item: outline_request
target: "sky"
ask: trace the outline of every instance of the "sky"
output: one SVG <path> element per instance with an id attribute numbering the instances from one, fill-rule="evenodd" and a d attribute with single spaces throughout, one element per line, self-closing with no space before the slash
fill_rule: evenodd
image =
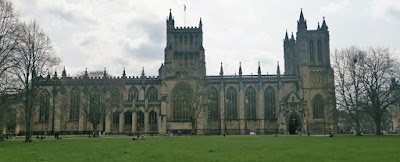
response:
<path id="1" fill-rule="evenodd" d="M 286 31 L 296 33 L 300 11 L 302 8 L 309 30 L 316 29 L 319 21 L 321 24 L 324 16 L 330 31 L 330 51 L 355 45 L 364 48 L 372 46 L 377 47 L 389 47 L 398 57 L 400 53 L 400 0 L 287 0 L 283 1 L 269 0 L 249 0 L 245 1 L 233 0 L 12 0 L 16 11 L 20 12 L 22 21 L 29 23 L 35 20 L 51 39 L 57 54 L 61 59 L 61 64 L 56 70 L 60 73 L 64 65 L 69 76 L 75 76 L 86 68 L 90 71 L 102 70 L 106 67 L 108 73 L 115 76 L 121 76 L 124 66 L 128 76 L 139 76 L 143 66 L 146 75 L 157 76 L 159 68 L 163 62 L 166 43 L 166 20 L 171 9 L 174 17 L 176 26 L 185 26 L 184 5 L 186 5 L 186 26 L 198 26 L 201 17 L 203 25 L 203 45 L 205 50 L 207 75 L 218 75 L 221 61 L 224 68 L 224 74 L 233 75 L 238 72 L 240 61 L 242 65 L 243 74 L 256 74 L 259 61 L 263 74 L 276 74 L 277 61 L 284 72 L 283 51 L 283 41 Z"/>

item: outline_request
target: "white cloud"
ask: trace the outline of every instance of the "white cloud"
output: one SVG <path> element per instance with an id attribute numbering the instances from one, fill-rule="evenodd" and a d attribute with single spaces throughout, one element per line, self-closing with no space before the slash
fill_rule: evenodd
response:
<path id="1" fill-rule="evenodd" d="M 373 18 L 378 19 L 382 19 L 388 22 L 393 23 L 398 23 L 400 20 L 400 1 L 398 0 L 373 0 L 370 6 L 372 11 L 372 14 Z"/>
<path id="2" fill-rule="evenodd" d="M 333 14 L 341 12 L 347 7 L 351 6 L 351 1 L 349 0 L 339 0 L 337 1 L 328 3 L 328 5 L 327 6 L 323 6 L 320 8 L 320 12 L 326 14 Z"/>

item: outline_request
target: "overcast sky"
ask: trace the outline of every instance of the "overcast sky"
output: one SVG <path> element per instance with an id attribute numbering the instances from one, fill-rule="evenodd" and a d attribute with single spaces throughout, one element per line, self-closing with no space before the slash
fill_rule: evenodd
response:
<path id="1" fill-rule="evenodd" d="M 184 4 L 186 8 L 186 26 L 197 26 L 201 16 L 203 24 L 203 39 L 206 57 L 207 75 L 218 75 L 221 61 L 223 63 L 225 75 L 238 73 L 239 62 L 242 62 L 243 74 L 257 74 L 257 62 L 261 62 L 262 74 L 275 74 L 277 61 L 283 67 L 283 39 L 286 31 L 295 33 L 301 7 L 307 21 L 308 29 L 315 29 L 325 15 L 330 34 L 331 52 L 338 49 L 355 45 L 363 47 L 374 46 L 389 47 L 396 53 L 400 55 L 400 0 L 287 0 L 283 1 L 269 0 L 249 0 L 245 1 L 231 0 L 12 0 L 17 11 L 21 13 L 23 21 L 29 22 L 35 19 L 53 41 L 56 50 L 62 61 L 59 70 L 66 65 L 67 73 L 73 76 L 87 67 L 89 71 L 103 70 L 105 66 L 111 75 L 120 76 L 124 66 L 128 76 L 138 76 L 144 66 L 146 75 L 158 75 L 158 69 L 163 62 L 164 50 L 166 43 L 166 21 L 170 7 L 175 18 L 175 26 L 184 26 Z"/>

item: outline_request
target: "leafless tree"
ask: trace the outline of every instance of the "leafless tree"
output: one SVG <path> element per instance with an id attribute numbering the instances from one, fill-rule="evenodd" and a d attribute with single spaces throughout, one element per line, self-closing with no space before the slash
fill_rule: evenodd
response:
<path id="1" fill-rule="evenodd" d="M 31 142 L 31 131 L 32 117 L 34 109 L 37 103 L 38 95 L 40 91 L 40 87 L 34 85 L 35 81 L 38 75 L 44 75 L 49 72 L 47 71 L 59 64 L 60 60 L 55 54 L 52 43 L 50 39 L 43 31 L 38 25 L 35 21 L 28 24 L 21 24 L 20 42 L 17 47 L 17 49 L 14 60 L 15 65 L 12 69 L 12 74 L 17 80 L 18 86 L 15 88 L 17 92 L 23 94 L 22 101 L 22 113 L 24 114 L 25 120 L 26 137 L 25 142 Z"/>
<path id="2" fill-rule="evenodd" d="M 16 49 L 19 42 L 19 30 L 20 28 L 19 23 L 19 19 L 18 15 L 14 10 L 12 3 L 8 1 L 2 0 L 0 0 L 0 82 L 4 81 L 5 75 L 4 75 L 6 71 L 10 69 L 13 65 L 12 59 Z M 0 90 L 3 90 L 2 84 L 0 84 Z"/>
<path id="3" fill-rule="evenodd" d="M 81 105 L 80 107 L 86 120 L 92 124 L 94 133 L 98 131 L 97 128 L 100 123 L 104 122 L 106 116 L 110 110 L 111 108 L 111 101 L 109 93 L 109 79 L 106 77 L 99 80 L 99 82 L 92 85 L 86 85 L 83 90 L 82 97 Z M 97 135 L 96 133 L 94 134 Z"/>
<path id="4" fill-rule="evenodd" d="M 362 115 L 363 111 L 362 106 L 362 97 L 365 92 L 362 86 L 362 81 L 359 77 L 361 73 L 361 65 L 360 61 L 366 57 L 365 52 L 355 46 L 347 48 L 340 50 L 341 51 L 336 50 L 333 56 L 334 65 L 333 66 L 336 85 L 337 105 L 340 110 L 345 112 L 355 124 L 355 130 L 357 136 L 361 136 L 361 127 L 360 122 Z"/>
<path id="5" fill-rule="evenodd" d="M 382 135 L 381 129 L 382 123 L 382 119 L 383 115 L 393 107 L 400 99 L 400 95 L 392 95 L 394 94 L 398 84 L 398 80 L 396 81 L 397 78 L 399 78 L 399 62 L 393 56 L 391 51 L 387 48 L 372 48 L 372 47 L 366 50 L 367 55 L 365 58 L 360 60 L 360 74 L 358 77 L 360 78 L 362 87 L 365 91 L 365 102 L 362 108 L 365 108 L 366 112 L 370 114 L 375 122 L 376 131 L 376 135 Z"/>

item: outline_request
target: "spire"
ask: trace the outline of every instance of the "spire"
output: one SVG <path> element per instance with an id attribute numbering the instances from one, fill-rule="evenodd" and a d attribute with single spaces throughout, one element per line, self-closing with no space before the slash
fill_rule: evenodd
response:
<path id="1" fill-rule="evenodd" d="M 106 67 L 104 67 L 103 77 L 106 77 L 107 76 Z"/>
<path id="2" fill-rule="evenodd" d="M 260 62 L 258 62 L 258 76 L 261 76 L 261 73 Z"/>
<path id="3" fill-rule="evenodd" d="M 239 72 L 239 76 L 243 75 L 242 74 L 241 62 L 238 63 L 240 63 Z"/>
<path id="4" fill-rule="evenodd" d="M 53 78 L 58 79 L 57 71 L 55 69 L 55 72 Z"/>
<path id="5" fill-rule="evenodd" d="M 142 71 L 141 76 L 145 76 L 144 67 L 142 67 Z"/>
<path id="6" fill-rule="evenodd" d="M 277 74 L 279 78 L 280 76 L 280 71 L 279 60 L 277 63 Z"/>
<path id="7" fill-rule="evenodd" d="M 298 29 L 297 27 L 298 31 L 303 30 L 307 30 L 307 24 L 305 19 L 304 18 L 303 13 L 301 8 L 301 10 L 300 17 L 298 21 Z"/>
<path id="8" fill-rule="evenodd" d="M 85 78 L 89 77 L 88 74 L 87 68 L 86 66 L 84 77 L 87 77 Z"/>
<path id="9" fill-rule="evenodd" d="M 64 78 L 68 75 L 66 75 L 65 65 L 64 68 L 62 72 L 62 78 Z"/>
<path id="10" fill-rule="evenodd" d="M 168 20 L 173 20 L 172 13 L 172 9 L 170 7 L 170 11 Z"/>
<path id="11" fill-rule="evenodd" d="M 48 70 L 47 79 L 50 79 L 50 72 Z"/>
<path id="12" fill-rule="evenodd" d="M 171 25 L 174 26 L 174 19 L 173 18 L 171 8 L 170 11 L 169 16 L 167 20 L 167 25 Z"/>
<path id="13" fill-rule="evenodd" d="M 127 78 L 126 77 L 125 67 L 123 67 L 123 75 L 122 73 L 123 78 Z"/>
<path id="14" fill-rule="evenodd" d="M 202 19 L 200 18 L 199 24 L 199 28 L 202 28 Z"/>
<path id="15" fill-rule="evenodd" d="M 290 42 L 294 42 L 293 43 L 295 42 L 295 38 L 294 37 L 293 32 L 292 32 L 290 40 Z"/>
<path id="16" fill-rule="evenodd" d="M 325 20 L 325 17 L 323 17 L 323 22 L 321 28 L 321 30 L 327 31 L 328 29 L 328 27 Z"/>
<path id="17" fill-rule="evenodd" d="M 318 22 L 317 30 L 320 30 L 320 23 Z"/>
<path id="18" fill-rule="evenodd" d="M 220 72 L 220 76 L 223 76 L 224 72 L 223 71 L 222 61 L 221 63 Z"/>

